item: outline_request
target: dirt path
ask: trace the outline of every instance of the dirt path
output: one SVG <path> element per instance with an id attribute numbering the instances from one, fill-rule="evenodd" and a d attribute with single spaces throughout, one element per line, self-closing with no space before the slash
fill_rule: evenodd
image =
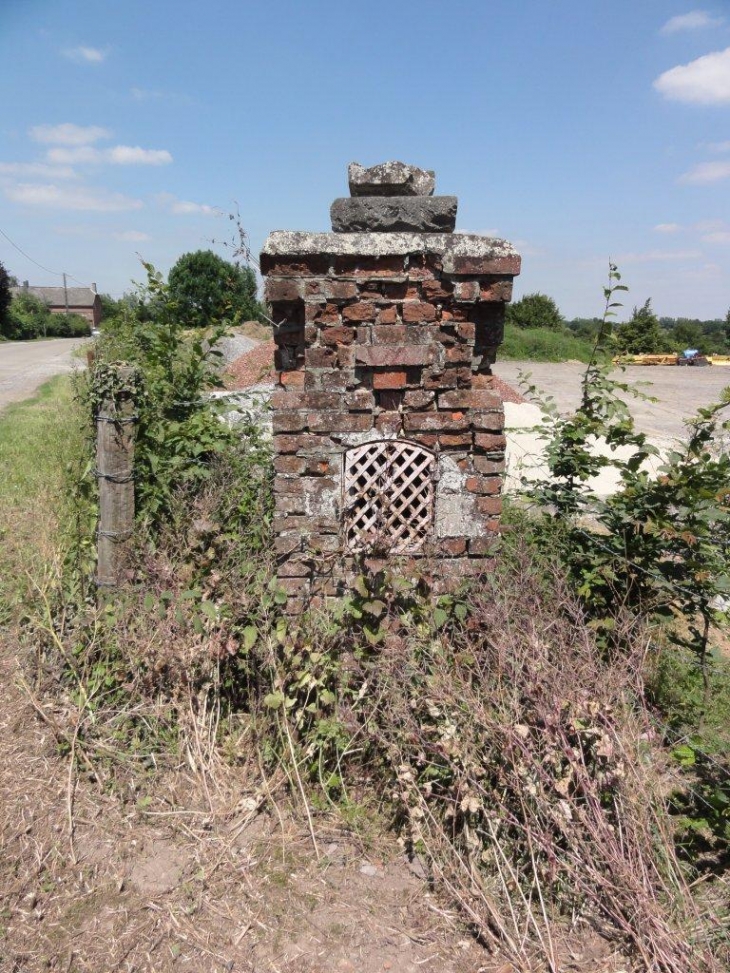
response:
<path id="1" fill-rule="evenodd" d="M 220 767 L 202 779 L 184 767 L 190 755 L 180 753 L 181 765 L 166 771 L 138 765 L 121 778 L 100 760 L 93 775 L 82 759 L 73 766 L 59 750 L 83 738 L 88 715 L 72 706 L 34 699 L 20 685 L 22 676 L 10 638 L 0 635 L 0 683 L 4 686 L 0 722 L 0 971 L 7 973 L 118 971 L 141 973 L 255 973 L 494 973 L 510 970 L 480 949 L 417 874 L 405 863 L 392 839 L 378 840 L 377 849 L 342 829 L 333 819 L 315 815 L 319 856 L 314 853 L 308 831 L 287 814 L 283 792 L 261 812 L 261 780 Z"/>
<path id="2" fill-rule="evenodd" d="M 41 341 L 9 342 L 0 342 L 0 411 L 9 404 L 29 397 L 47 380 L 57 374 L 70 371 L 82 363 L 73 356 L 73 351 L 81 344 L 81 340 L 60 338 Z"/>

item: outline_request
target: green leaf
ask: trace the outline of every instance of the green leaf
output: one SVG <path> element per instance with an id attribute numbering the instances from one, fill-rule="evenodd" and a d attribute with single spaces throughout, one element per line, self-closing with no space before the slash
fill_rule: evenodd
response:
<path id="1" fill-rule="evenodd" d="M 279 691 L 277 692 L 271 693 L 265 696 L 263 701 L 265 706 L 270 709 L 275 710 L 279 709 L 285 704 L 285 695 Z"/>

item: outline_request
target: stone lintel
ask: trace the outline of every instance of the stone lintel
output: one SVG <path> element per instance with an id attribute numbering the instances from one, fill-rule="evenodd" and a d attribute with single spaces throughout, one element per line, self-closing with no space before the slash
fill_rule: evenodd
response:
<path id="1" fill-rule="evenodd" d="M 283 257 L 293 260 L 297 258 L 309 259 L 313 258 L 364 257 L 372 258 L 405 256 L 413 254 L 425 254 L 441 258 L 444 272 L 459 275 L 501 274 L 512 276 L 519 274 L 521 259 L 519 254 L 508 241 L 474 234 L 442 233 L 373 232 L 365 233 L 316 233 L 284 230 L 271 232 L 262 249 L 262 258 Z"/>
<path id="2" fill-rule="evenodd" d="M 345 198 L 335 199 L 331 208 L 332 229 L 336 232 L 452 232 L 455 226 L 458 201 L 456 196 L 395 196 Z"/>

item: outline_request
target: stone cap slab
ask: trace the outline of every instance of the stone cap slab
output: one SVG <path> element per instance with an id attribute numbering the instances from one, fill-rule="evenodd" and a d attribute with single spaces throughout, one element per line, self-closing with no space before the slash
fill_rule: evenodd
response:
<path id="1" fill-rule="evenodd" d="M 405 196 L 363 197 L 343 197 L 335 200 L 330 209 L 333 232 L 453 232 L 455 225 L 458 201 L 456 196 Z"/>
<path id="2" fill-rule="evenodd" d="M 355 161 L 348 166 L 348 180 L 351 196 L 431 196 L 435 188 L 435 171 L 426 170 L 397 161 L 390 161 L 366 168 Z"/>
<path id="3" fill-rule="evenodd" d="M 400 233 L 392 232 L 348 233 L 317 233 L 281 230 L 271 232 L 262 249 L 262 264 L 271 264 L 271 258 L 306 258 L 367 257 L 372 258 L 426 254 L 441 258 L 444 273 L 461 275 L 502 274 L 512 276 L 520 274 L 521 256 L 508 241 L 474 234 L 450 233 Z M 261 268 L 266 274 L 266 265 Z"/>

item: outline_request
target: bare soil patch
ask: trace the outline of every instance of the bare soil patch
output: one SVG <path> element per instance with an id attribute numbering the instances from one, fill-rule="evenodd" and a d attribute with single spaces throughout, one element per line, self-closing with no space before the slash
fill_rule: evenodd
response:
<path id="1" fill-rule="evenodd" d="M 12 639 L 6 635 L 0 648 L 0 680 L 4 688 L 0 736 L 0 970 L 17 973 L 53 970 L 152 973 L 234 971 L 245 973 L 428 972 L 450 973 L 507 972 L 511 969 L 485 953 L 388 838 L 364 841 L 330 816 L 315 816 L 318 858 L 309 835 L 272 781 L 273 800 L 263 812 L 261 783 L 244 770 L 221 767 L 206 782 L 183 765 L 165 770 L 134 768 L 124 780 L 95 764 L 96 774 L 60 752 L 58 738 L 73 740 L 85 713 L 32 698 L 25 688 Z"/>

